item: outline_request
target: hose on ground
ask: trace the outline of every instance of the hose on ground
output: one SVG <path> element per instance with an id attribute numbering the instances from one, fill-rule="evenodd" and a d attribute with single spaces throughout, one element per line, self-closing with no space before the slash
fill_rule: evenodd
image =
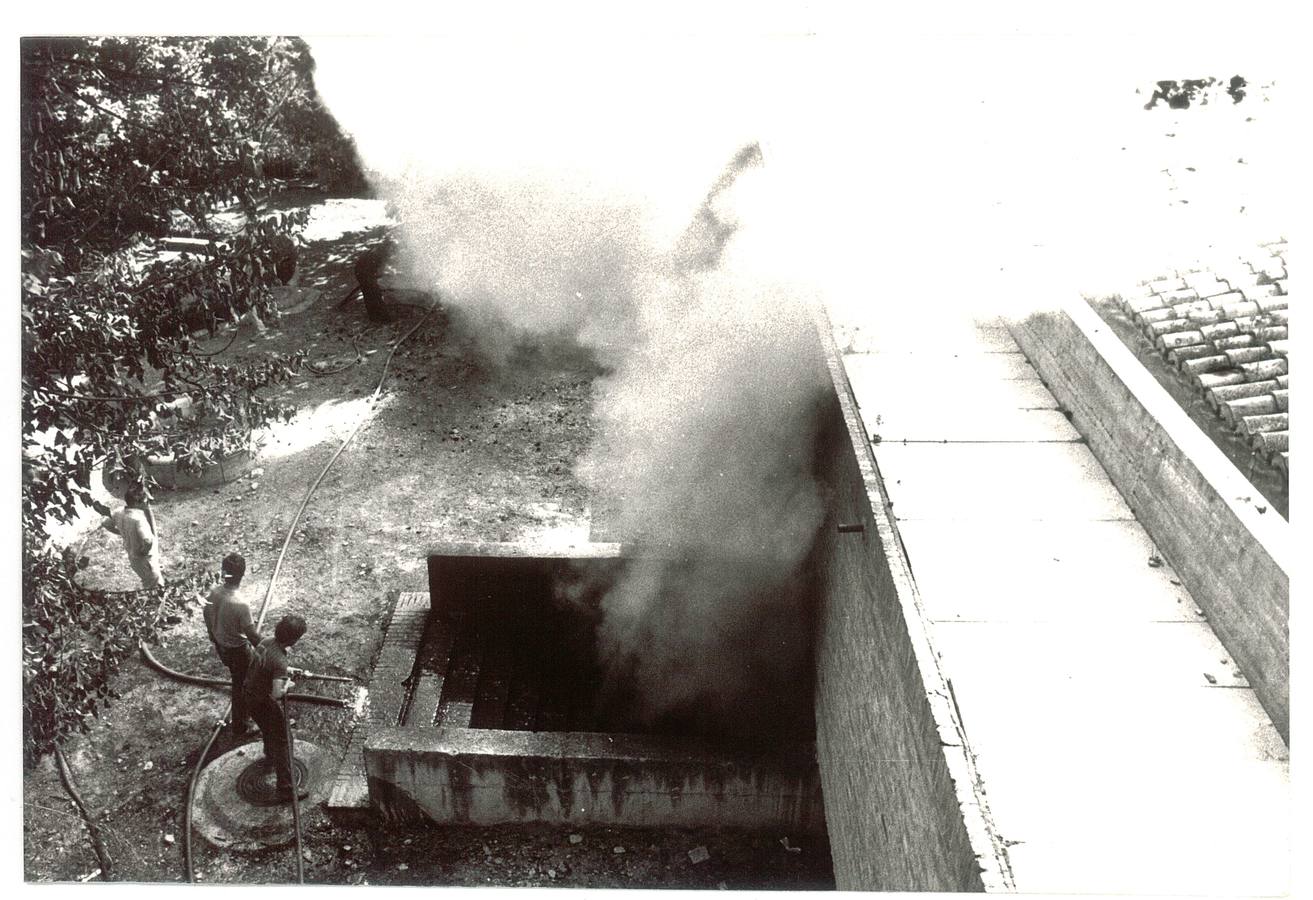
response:
<path id="1" fill-rule="evenodd" d="M 289 527 L 278 556 L 255 623 L 257 631 L 261 630 L 289 546 L 301 517 L 326 475 L 348 445 L 370 418 L 363 416 L 332 455 L 308 490 Z M 205 761 L 231 709 L 231 703 L 216 726 L 198 760 L 188 787 L 186 799 L 184 846 L 188 882 L 194 882 L 191 836 L 192 810 L 195 788 Z M 395 341 L 386 359 L 378 382 L 370 398 L 371 403 L 377 399 L 381 392 L 397 349 L 421 327 L 438 308 L 436 297 L 427 313 L 401 337 Z M 297 862 L 299 883 L 304 883 L 300 849 L 299 809 L 296 805 L 296 789 L 293 785 L 294 823 L 298 851 Z M 289 728 L 288 740 L 290 754 L 292 738 Z"/>
<path id="2" fill-rule="evenodd" d="M 188 884 L 195 882 L 191 835 L 192 829 L 192 813 L 194 793 L 202 770 L 204 762 L 219 735 L 228 716 L 228 710 L 223 715 L 214 727 L 201 753 L 196 766 L 189 781 L 185 805 L 184 828 L 184 857 Z"/>
<path id="3" fill-rule="evenodd" d="M 289 787 L 290 791 L 295 839 L 295 855 L 298 879 L 298 883 L 304 884 L 304 873 L 302 839 L 298 796 L 299 790 L 295 777 L 295 759 L 293 749 L 293 738 L 288 727 L 286 752 L 288 766 L 292 776 Z M 287 696 L 283 695 L 280 705 L 285 723 L 289 721 L 287 714 Z"/>
<path id="4" fill-rule="evenodd" d="M 307 370 L 308 374 L 314 377 L 325 377 L 343 372 L 347 369 L 358 364 L 363 361 L 364 356 L 361 352 L 357 342 L 359 334 L 353 334 L 351 338 L 352 344 L 356 354 L 355 359 L 337 368 L 320 372 L 312 367 Z"/>

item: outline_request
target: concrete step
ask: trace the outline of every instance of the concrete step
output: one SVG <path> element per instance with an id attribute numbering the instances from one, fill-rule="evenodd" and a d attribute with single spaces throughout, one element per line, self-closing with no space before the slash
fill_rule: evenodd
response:
<path id="1" fill-rule="evenodd" d="M 478 632 L 474 616 L 466 616 L 457 626 L 450 667 L 444 684 L 436 722 L 439 726 L 465 728 L 470 727 L 477 690 L 484 649 L 482 638 Z"/>
<path id="2" fill-rule="evenodd" d="M 368 784 L 363 756 L 363 748 L 371 727 L 395 725 L 406 712 L 408 691 L 405 684 L 411 673 L 429 615 L 429 596 L 423 592 L 400 592 L 385 626 L 383 644 L 371 678 L 365 716 L 355 727 L 348 749 L 338 770 L 326 805 L 329 810 L 348 813 L 366 810 L 369 806 Z M 417 706 L 412 699 L 410 707 Z"/>

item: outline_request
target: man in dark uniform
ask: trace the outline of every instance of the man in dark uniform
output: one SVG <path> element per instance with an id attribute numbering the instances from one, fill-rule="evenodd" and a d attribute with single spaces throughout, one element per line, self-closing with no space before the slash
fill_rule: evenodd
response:
<path id="1" fill-rule="evenodd" d="M 293 685 L 291 675 L 300 671 L 288 665 L 288 652 L 307 630 L 305 620 L 300 616 L 286 615 L 275 626 L 274 635 L 259 643 L 245 681 L 245 696 L 250 713 L 260 727 L 265 758 L 271 760 L 276 773 L 278 799 L 289 803 L 292 798 L 293 779 L 289 754 L 290 735 L 281 701 Z M 306 796 L 304 787 L 298 796 Z"/>
<path id="2" fill-rule="evenodd" d="M 392 317 L 384 302 L 382 290 L 379 280 L 393 250 L 391 242 L 386 241 L 367 250 L 358 257 L 354 265 L 354 274 L 369 317 L 372 321 L 381 322 L 391 321 Z"/>
<path id="3" fill-rule="evenodd" d="M 232 708 L 231 727 L 235 738 L 243 738 L 248 730 L 248 712 L 244 689 L 253 649 L 260 644 L 260 635 L 253 622 L 250 609 L 239 593 L 246 566 L 241 554 L 231 553 L 222 562 L 223 583 L 211 592 L 203 612 L 206 628 L 220 658 L 228 669 L 232 680 Z"/>
<path id="4" fill-rule="evenodd" d="M 286 285 L 292 282 L 297 270 L 299 253 L 295 241 L 286 235 L 279 234 L 272 239 L 270 247 L 273 260 L 275 264 L 275 273 L 280 283 Z"/>

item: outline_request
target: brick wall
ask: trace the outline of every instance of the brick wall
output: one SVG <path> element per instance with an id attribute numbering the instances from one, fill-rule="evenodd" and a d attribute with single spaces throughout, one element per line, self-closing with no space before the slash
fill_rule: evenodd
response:
<path id="1" fill-rule="evenodd" d="M 945 683 L 934 661 L 913 581 L 895 531 L 886 512 L 873 459 L 826 322 L 821 325 L 822 354 L 838 391 L 822 426 L 819 465 L 830 509 L 813 558 L 820 595 L 817 628 L 816 742 L 837 888 L 844 890 L 978 891 L 1003 882 L 1002 869 L 976 803 L 967 757 Z M 862 533 L 838 533 L 839 524 L 864 524 Z"/>

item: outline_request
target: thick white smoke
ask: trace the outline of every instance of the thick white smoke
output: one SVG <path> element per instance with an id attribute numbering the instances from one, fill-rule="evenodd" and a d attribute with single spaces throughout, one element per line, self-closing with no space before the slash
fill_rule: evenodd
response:
<path id="1" fill-rule="evenodd" d="M 478 83 L 477 101 L 463 90 L 432 106 L 432 142 L 421 144 L 409 118 L 367 128 L 353 124 L 378 111 L 336 101 L 333 85 L 344 59 L 316 44 L 317 81 L 345 128 L 354 132 L 367 164 L 381 170 L 376 184 L 398 213 L 404 261 L 474 328 L 484 354 L 506 364 L 517 341 L 567 338 L 592 349 L 607 370 L 595 394 L 596 439 L 579 470 L 596 499 L 596 531 L 641 545 L 652 557 L 636 565 L 603 597 L 597 641 L 616 696 L 637 704 L 643 718 L 738 709 L 737 721 L 779 717 L 782 693 L 806 699 L 809 637 L 799 570 L 823 514 L 811 471 L 815 406 L 821 386 L 814 330 L 804 295 L 785 278 L 789 228 L 746 115 L 752 105 L 733 91 L 742 61 L 713 54 L 677 63 L 660 50 L 575 55 L 537 48 L 514 60 L 519 73 L 542 61 L 541 78 L 515 85 Z M 428 83 L 442 85 L 472 59 L 449 45 L 418 56 Z M 481 71 L 503 63 L 495 52 L 477 59 Z M 388 61 L 393 67 L 415 49 L 400 48 Z"/>

